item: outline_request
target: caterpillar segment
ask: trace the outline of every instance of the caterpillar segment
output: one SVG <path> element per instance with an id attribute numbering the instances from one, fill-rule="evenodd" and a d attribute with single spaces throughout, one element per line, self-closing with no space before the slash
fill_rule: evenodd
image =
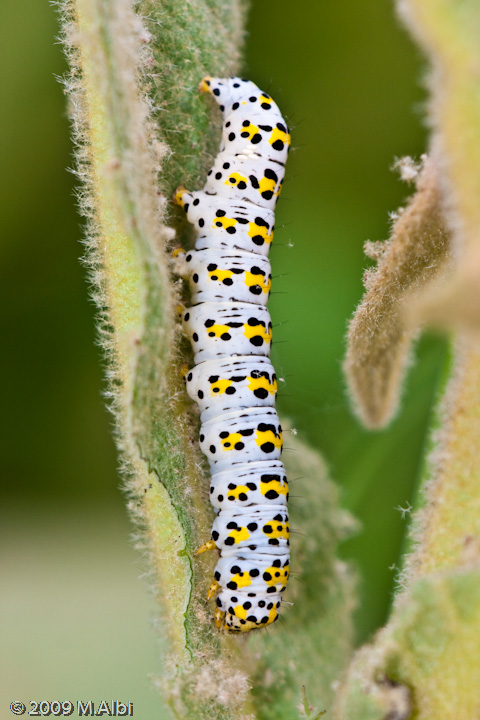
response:
<path id="1" fill-rule="evenodd" d="M 198 89 L 212 95 L 224 117 L 220 149 L 202 190 L 191 192 L 180 184 L 174 195 L 174 202 L 182 208 L 196 232 L 195 248 L 186 252 L 174 251 L 174 270 L 190 285 L 191 305 L 182 312 L 183 327 L 192 344 L 195 366 L 184 373 L 187 393 L 199 405 L 201 424 L 199 443 L 211 467 L 210 498 L 216 514 L 210 539 L 197 550 L 196 555 L 216 549 L 220 555 L 206 601 L 215 600 L 215 621 L 219 630 L 232 633 L 249 632 L 277 621 L 289 576 L 289 555 L 288 484 L 281 457 L 283 443 L 282 430 L 275 408 L 277 377 L 269 358 L 272 339 L 272 326 L 267 304 L 271 286 L 271 270 L 268 255 L 274 233 L 274 210 L 282 185 L 291 136 L 275 101 L 252 82 L 238 78 L 215 78 L 205 76 Z"/>

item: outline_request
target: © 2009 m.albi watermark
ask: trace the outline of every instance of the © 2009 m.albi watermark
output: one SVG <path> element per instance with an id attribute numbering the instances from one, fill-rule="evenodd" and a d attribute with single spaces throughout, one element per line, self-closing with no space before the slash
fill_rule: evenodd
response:
<path id="1" fill-rule="evenodd" d="M 30 708 L 28 711 L 26 704 L 20 701 L 10 703 L 10 709 L 13 715 L 22 715 L 26 714 L 30 716 L 43 717 L 51 716 L 56 717 L 65 716 L 72 716 L 75 712 L 78 717 L 133 717 L 133 701 L 123 702 L 119 700 L 103 700 L 97 703 L 91 700 L 87 701 L 48 701 L 44 700 L 42 701 L 29 701 Z"/>

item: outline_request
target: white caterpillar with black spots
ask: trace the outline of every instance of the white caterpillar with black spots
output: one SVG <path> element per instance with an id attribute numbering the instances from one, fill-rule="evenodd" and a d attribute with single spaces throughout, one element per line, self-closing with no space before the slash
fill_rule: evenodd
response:
<path id="1" fill-rule="evenodd" d="M 201 411 L 200 447 L 211 467 L 210 499 L 217 513 L 210 539 L 198 552 L 217 547 L 221 553 L 207 599 L 216 596 L 216 627 L 232 632 L 244 632 L 276 622 L 289 574 L 288 484 L 281 458 L 283 432 L 274 406 L 278 384 L 269 356 L 273 329 L 266 306 L 271 286 L 271 268 L 267 257 L 273 237 L 275 205 L 280 192 L 290 141 L 287 126 L 275 102 L 252 82 L 238 78 L 223 79 L 204 77 L 199 90 L 211 93 L 221 109 L 224 121 L 221 147 L 202 191 L 189 192 L 181 185 L 175 193 L 175 202 L 185 210 L 187 218 L 197 231 L 195 247 L 176 266 L 190 285 L 192 306 L 183 313 L 183 327 L 193 346 L 195 365 L 186 376 L 186 389 Z"/>

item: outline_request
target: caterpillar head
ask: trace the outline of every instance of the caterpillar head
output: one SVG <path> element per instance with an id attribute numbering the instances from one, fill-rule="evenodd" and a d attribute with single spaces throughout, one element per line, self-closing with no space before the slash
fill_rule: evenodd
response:
<path id="1" fill-rule="evenodd" d="M 210 93 L 219 105 L 224 117 L 239 109 L 244 109 L 255 115 L 261 114 L 262 118 L 275 117 L 282 119 L 278 106 L 268 94 L 260 89 L 256 84 L 249 80 L 236 77 L 226 78 L 220 78 L 205 76 L 199 84 L 199 91 Z"/>

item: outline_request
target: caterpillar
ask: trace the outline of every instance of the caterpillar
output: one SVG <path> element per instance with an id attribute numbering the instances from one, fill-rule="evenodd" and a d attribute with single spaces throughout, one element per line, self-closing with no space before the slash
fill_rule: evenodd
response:
<path id="1" fill-rule="evenodd" d="M 183 312 L 183 327 L 192 344 L 195 365 L 186 375 L 186 392 L 200 406 L 200 447 L 211 467 L 210 500 L 216 512 L 210 539 L 196 553 L 216 548 L 221 552 L 206 600 L 216 597 L 215 621 L 219 630 L 245 632 L 276 622 L 289 575 L 288 483 L 282 461 L 282 430 L 275 407 L 277 378 L 269 357 L 272 338 L 272 323 L 266 306 L 271 286 L 271 270 L 268 255 L 274 232 L 274 209 L 281 189 L 290 141 L 289 131 L 276 103 L 252 82 L 235 77 L 224 79 L 205 76 L 198 89 L 211 94 L 224 114 L 221 147 L 202 191 L 188 192 L 182 185 L 175 191 L 174 202 L 182 207 L 196 231 L 195 249 L 185 253 L 176 270 L 190 285 L 191 306 Z"/>

